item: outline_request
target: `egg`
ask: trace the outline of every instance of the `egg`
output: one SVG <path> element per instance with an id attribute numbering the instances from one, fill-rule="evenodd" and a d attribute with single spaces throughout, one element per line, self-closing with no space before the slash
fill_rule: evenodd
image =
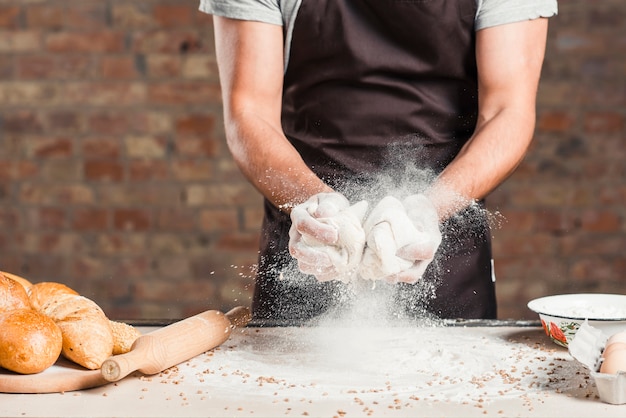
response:
<path id="1" fill-rule="evenodd" d="M 617 343 L 607 344 L 602 354 L 602 357 L 605 358 L 610 355 L 613 351 L 626 349 L 626 343 L 616 342 Z"/>
<path id="2" fill-rule="evenodd" d="M 612 344 L 615 343 L 626 343 L 626 331 L 622 331 L 617 333 L 610 336 L 606 343 L 607 347 Z"/>
<path id="3" fill-rule="evenodd" d="M 601 373 L 611 374 L 615 374 L 621 371 L 626 372 L 626 347 L 616 347 L 614 350 L 613 347 L 617 345 L 619 344 L 613 344 L 607 348 L 603 354 L 604 360 L 601 365 L 600 370 Z"/>

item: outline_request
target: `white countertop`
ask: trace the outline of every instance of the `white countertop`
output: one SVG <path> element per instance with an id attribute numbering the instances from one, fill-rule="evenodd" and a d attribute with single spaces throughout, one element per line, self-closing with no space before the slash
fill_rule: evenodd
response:
<path id="1" fill-rule="evenodd" d="M 553 344 L 538 327 L 496 326 L 454 327 L 397 327 L 385 328 L 333 327 L 287 327 L 238 329 L 221 347 L 153 376 L 143 376 L 136 373 L 116 383 L 81 391 L 45 394 L 0 394 L 0 416 L 36 416 L 92 417 L 100 416 L 141 417 L 209 416 L 214 417 L 320 416 L 333 417 L 369 416 L 528 417 L 626 417 L 626 405 L 610 405 L 600 400 L 593 380 L 586 369 L 569 355 L 567 350 Z"/>

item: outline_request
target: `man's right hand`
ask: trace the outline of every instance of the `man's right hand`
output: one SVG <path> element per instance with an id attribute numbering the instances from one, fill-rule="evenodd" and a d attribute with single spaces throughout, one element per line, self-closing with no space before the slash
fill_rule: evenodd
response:
<path id="1" fill-rule="evenodd" d="M 335 280 L 349 281 L 355 274 L 362 257 L 365 240 L 365 233 L 361 225 L 367 210 L 367 203 L 363 201 L 351 206 L 347 198 L 338 192 L 316 194 L 305 202 L 293 208 L 291 212 L 292 225 L 289 234 L 290 238 L 289 245 L 290 254 L 298 260 L 298 267 L 303 273 L 315 275 L 318 280 L 323 281 Z"/>

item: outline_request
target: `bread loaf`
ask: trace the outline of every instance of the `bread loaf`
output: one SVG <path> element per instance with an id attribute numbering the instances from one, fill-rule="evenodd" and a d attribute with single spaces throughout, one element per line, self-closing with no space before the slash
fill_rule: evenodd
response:
<path id="1" fill-rule="evenodd" d="M 32 374 L 44 371 L 56 362 L 62 349 L 62 336 L 61 331 L 54 321 L 43 314 L 29 308 L 22 308 L 9 311 L 0 314 L 0 366 L 12 371 L 23 374 Z"/>
<path id="2" fill-rule="evenodd" d="M 28 295 L 26 291 L 22 285 L 0 273 L 0 313 L 16 309 L 31 308 Z"/>
<path id="3" fill-rule="evenodd" d="M 113 337 L 110 322 L 100 307 L 93 301 L 79 294 L 70 288 L 59 283 L 49 282 L 35 283 L 31 288 L 30 299 L 34 309 L 52 318 L 62 331 L 63 340 L 62 355 L 72 361 L 88 369 L 98 369 L 101 365 L 113 352 Z"/>
<path id="4" fill-rule="evenodd" d="M 62 341 L 61 329 L 47 316 L 32 309 L 24 286 L 0 272 L 0 366 L 18 373 L 27 374 L 38 373 L 46 369 L 56 362 L 61 351 Z"/>
<path id="5" fill-rule="evenodd" d="M 30 281 L 24 278 L 8 272 L 0 271 L 0 274 L 4 275 L 4 276 L 13 280 L 22 285 L 26 291 L 28 293 L 32 284 Z"/>

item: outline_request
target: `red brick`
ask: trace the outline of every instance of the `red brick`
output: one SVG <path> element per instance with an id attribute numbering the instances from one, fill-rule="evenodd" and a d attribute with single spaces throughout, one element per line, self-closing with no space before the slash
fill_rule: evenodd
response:
<path id="1" fill-rule="evenodd" d="M 118 82 L 99 83 L 95 82 L 74 82 L 65 84 L 63 88 L 63 104 L 67 106 L 81 106 L 86 105 L 99 107 L 114 106 L 135 106 L 140 104 L 144 104 L 146 96 L 146 90 L 144 85 L 132 81 L 124 82 Z"/>
<path id="2" fill-rule="evenodd" d="M 47 138 L 35 138 L 31 141 L 28 141 L 29 145 L 29 155 L 35 157 L 47 158 L 52 157 L 70 157 L 73 153 L 73 143 L 71 139 L 63 137 L 51 137 Z"/>
<path id="3" fill-rule="evenodd" d="M 15 178 L 23 181 L 27 181 L 32 178 L 39 176 L 39 164 L 35 161 L 29 161 L 25 160 L 23 161 L 19 161 L 16 163 Z"/>
<path id="4" fill-rule="evenodd" d="M 57 60 L 55 67 L 56 72 L 55 73 L 57 78 L 68 80 L 95 79 L 98 74 L 96 60 L 90 54 L 75 54 L 71 52 L 67 54 L 61 53 L 55 53 Z"/>
<path id="5" fill-rule="evenodd" d="M 134 56 L 114 56 L 108 57 L 104 56 L 102 60 L 101 65 L 102 76 L 106 79 L 135 79 L 140 75 L 136 68 Z"/>
<path id="6" fill-rule="evenodd" d="M 193 104 L 198 104 L 221 103 L 221 92 L 219 85 L 205 82 L 173 82 L 169 83 L 156 83 L 149 86 L 148 93 L 148 97 L 151 102 L 157 104 L 170 105 Z"/>
<path id="7" fill-rule="evenodd" d="M 188 135 L 192 134 L 199 135 L 205 135 L 212 132 L 215 126 L 215 116 L 211 115 L 187 115 L 176 120 L 176 133 L 180 135 Z"/>
<path id="8" fill-rule="evenodd" d="M 25 110 L 12 113 L 7 112 L 3 114 L 3 124 L 2 128 L 4 132 L 11 133 L 17 133 L 21 134 L 30 133 L 42 133 L 44 130 L 44 124 L 42 115 L 30 110 Z"/>
<path id="9" fill-rule="evenodd" d="M 183 78 L 191 80 L 205 80 L 209 82 L 219 82 L 219 75 L 216 60 L 214 56 L 202 54 L 187 55 L 183 63 L 182 74 Z"/>
<path id="10" fill-rule="evenodd" d="M 88 117 L 87 122 L 88 129 L 91 134 L 121 135 L 129 131 L 131 123 L 132 123 L 128 114 L 124 112 L 116 112 L 105 111 L 93 113 Z"/>
<path id="11" fill-rule="evenodd" d="M 84 171 L 85 179 L 91 181 L 111 181 L 118 182 L 123 180 L 124 176 L 124 165 L 117 160 L 87 160 L 84 164 Z"/>
<path id="12" fill-rule="evenodd" d="M 537 129 L 544 131 L 550 131 L 563 132 L 567 131 L 572 128 L 574 121 L 569 114 L 561 111 L 554 111 L 550 112 L 546 112 L 539 115 L 539 119 L 537 125 Z"/>
<path id="13" fill-rule="evenodd" d="M 607 260 L 603 258 L 589 257 L 577 257 L 573 263 L 569 270 L 569 276 L 571 280 L 576 280 L 584 282 L 588 284 L 598 281 L 604 282 L 615 277 L 612 263 L 607 262 Z"/>
<path id="14" fill-rule="evenodd" d="M 23 53 L 36 52 L 42 50 L 42 37 L 39 31 L 0 31 L 0 53 Z"/>
<path id="15" fill-rule="evenodd" d="M 199 226 L 201 231 L 233 231 L 239 229 L 239 222 L 237 212 L 231 209 L 209 209 L 201 211 L 200 218 Z"/>
<path id="16" fill-rule="evenodd" d="M 196 216 L 195 211 L 193 211 L 182 209 L 165 208 L 158 211 L 157 218 L 157 222 L 156 226 L 161 230 L 170 231 L 193 231 L 196 227 Z"/>
<path id="17" fill-rule="evenodd" d="M 129 162 L 129 179 L 133 181 L 152 181 L 163 180 L 169 178 L 170 174 L 169 164 L 165 161 L 151 160 L 134 160 Z"/>
<path id="18" fill-rule="evenodd" d="M 66 281 L 67 273 L 67 260 L 60 254 L 44 254 L 46 255 L 35 257 L 29 257 L 25 264 L 28 268 L 23 270 L 24 276 L 34 283 L 42 281 L 51 281 L 62 282 Z"/>
<path id="19" fill-rule="evenodd" d="M 0 5 L 0 28 L 7 29 L 16 29 L 19 27 L 20 7 L 16 5 L 14 6 L 10 6 Z"/>
<path id="20" fill-rule="evenodd" d="M 193 29 L 160 29 L 135 33 L 131 42 L 131 51 L 136 53 L 149 54 L 175 54 L 192 52 L 194 53 L 207 52 L 208 50 L 203 43 L 204 35 L 201 31 Z"/>
<path id="21" fill-rule="evenodd" d="M 187 27 L 192 24 L 193 16 L 197 11 L 197 7 L 192 9 L 191 5 L 179 4 L 156 4 L 153 9 L 154 19 L 157 24 L 162 27 L 187 26 Z"/>
<path id="22" fill-rule="evenodd" d="M 222 251 L 254 251 L 258 250 L 259 242 L 259 237 L 257 233 L 245 233 L 225 231 L 220 237 L 216 245 L 216 248 Z"/>
<path id="23" fill-rule="evenodd" d="M 149 159 L 157 158 L 155 159 L 165 158 L 168 154 L 168 143 L 166 139 L 153 136 L 137 136 L 135 137 L 127 137 L 124 142 L 126 155 L 130 158 Z"/>
<path id="24" fill-rule="evenodd" d="M 105 267 L 106 262 L 102 259 L 86 255 L 77 255 L 71 259 L 69 267 L 71 275 L 82 278 L 81 280 L 92 282 L 100 277 Z M 74 289 L 84 295 L 85 290 L 82 288 L 74 287 Z"/>
<path id="25" fill-rule="evenodd" d="M 5 230 L 9 230 L 18 229 L 22 227 L 20 224 L 20 216 L 15 208 L 8 208 L 0 207 L 0 229 Z"/>
<path id="26" fill-rule="evenodd" d="M 80 251 L 82 244 L 81 240 L 78 235 L 72 232 L 69 233 L 60 231 L 61 232 L 47 232 L 42 234 L 38 234 L 33 243 L 36 245 L 36 250 L 48 254 L 74 254 Z"/>
<path id="27" fill-rule="evenodd" d="M 550 209 L 541 211 L 541 214 L 536 215 L 536 219 L 535 228 L 537 232 L 565 233 L 565 232 L 570 231 L 576 227 L 577 219 L 574 214 L 562 209 L 561 210 Z"/>
<path id="28" fill-rule="evenodd" d="M 15 74 L 14 67 L 15 67 L 14 62 L 14 57 L 8 56 L 6 58 L 0 61 L 0 81 L 5 80 L 10 80 L 14 79 L 14 72 Z"/>
<path id="29" fill-rule="evenodd" d="M 261 204 L 256 206 L 249 207 L 243 208 L 243 224 L 242 226 L 244 231 L 260 231 L 260 230 L 264 216 L 264 211 Z"/>
<path id="30" fill-rule="evenodd" d="M 33 4 L 25 6 L 25 18 L 27 27 L 49 30 L 58 30 L 62 28 L 64 19 L 65 11 L 62 4 L 51 4 L 46 3 L 42 4 Z"/>
<path id="31" fill-rule="evenodd" d="M 81 141 L 82 151 L 83 158 L 119 158 L 121 155 L 121 144 L 117 138 L 101 138 L 87 138 Z"/>
<path id="32" fill-rule="evenodd" d="M 605 210 L 600 210 L 598 211 L 588 211 L 582 214 L 581 219 L 581 228 L 586 231 L 593 232 L 612 232 L 621 230 L 623 223 L 622 219 L 619 213 Z"/>
<path id="33" fill-rule="evenodd" d="M 45 45 L 48 51 L 56 53 L 112 53 L 121 52 L 125 50 L 124 33 L 116 31 L 91 31 L 87 32 L 79 31 L 74 32 L 60 32 L 48 34 L 45 41 Z"/>
<path id="34" fill-rule="evenodd" d="M 97 236 L 97 247 L 102 254 L 108 256 L 115 256 L 121 259 L 125 258 L 129 255 L 144 255 L 147 244 L 147 238 L 145 234 L 139 233 L 130 234 L 126 232 L 119 232 L 105 231 Z"/>
<path id="35" fill-rule="evenodd" d="M 213 164 L 211 161 L 194 159 L 189 159 L 185 160 L 177 160 L 172 162 L 171 167 L 173 177 L 178 180 L 186 182 L 205 180 L 208 180 L 212 178 L 213 168 Z"/>
<path id="36" fill-rule="evenodd" d="M 584 126 L 585 131 L 591 133 L 614 133 L 623 131 L 624 127 L 624 118 L 620 113 L 605 112 L 603 113 L 591 112 L 585 115 Z"/>
<path id="37" fill-rule="evenodd" d="M 108 228 L 109 224 L 109 211 L 105 209 L 83 208 L 76 208 L 72 214 L 72 228 L 78 231 L 85 231 L 104 230 Z"/>
<path id="38" fill-rule="evenodd" d="M 149 229 L 151 225 L 151 216 L 150 211 L 139 209 L 116 209 L 113 213 L 113 217 L 114 227 L 119 230 L 132 231 L 145 231 Z"/>
<path id="39" fill-rule="evenodd" d="M 122 2 L 124 3 L 115 2 L 110 5 L 112 20 L 112 26 L 116 28 L 135 29 L 141 29 L 154 28 L 156 24 L 153 19 L 152 12 L 152 2 Z"/>
<path id="40" fill-rule="evenodd" d="M 58 110 L 53 110 L 45 115 L 46 124 L 50 132 L 74 133 L 75 134 L 81 132 L 83 128 L 83 117 L 75 110 L 68 111 Z"/>
<path id="41" fill-rule="evenodd" d="M 147 74 L 150 78 L 174 78 L 180 76 L 182 69 L 182 59 L 180 55 L 168 54 L 151 54 L 146 58 Z"/>
<path id="42" fill-rule="evenodd" d="M 65 27 L 71 30 L 78 29 L 88 29 L 86 30 L 102 29 L 108 26 L 108 19 L 107 15 L 108 11 L 108 2 L 96 2 L 88 3 L 78 2 L 65 9 Z"/>
<path id="43" fill-rule="evenodd" d="M 526 235 L 516 234 L 500 234 L 493 242 L 494 248 L 502 254 L 506 254 L 507 257 L 524 256 L 541 256 L 556 255 L 558 244 L 555 238 L 548 234 L 540 233 Z"/>
<path id="44" fill-rule="evenodd" d="M 45 184 L 47 183 L 37 184 L 33 182 L 20 184 L 16 196 L 17 200 L 16 203 L 21 203 L 34 204 L 43 206 L 52 205 L 60 205 L 64 206 L 76 204 L 92 204 L 96 200 L 92 189 L 84 184 Z"/>
<path id="45" fill-rule="evenodd" d="M 182 156 L 197 157 L 215 157 L 218 155 L 220 148 L 220 144 L 217 139 L 206 136 L 204 137 L 177 137 L 175 142 L 176 152 Z"/>

